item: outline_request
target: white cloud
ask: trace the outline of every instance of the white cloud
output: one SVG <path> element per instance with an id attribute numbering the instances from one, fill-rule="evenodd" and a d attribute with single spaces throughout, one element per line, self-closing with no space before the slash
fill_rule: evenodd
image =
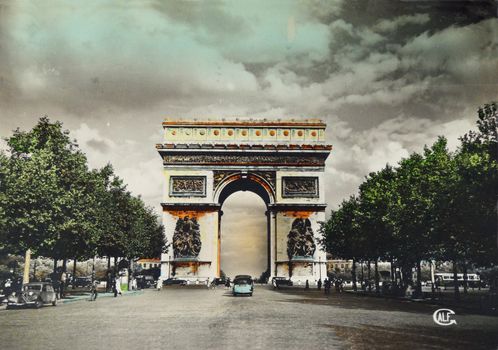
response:
<path id="1" fill-rule="evenodd" d="M 430 20 L 430 16 L 427 14 L 417 14 L 413 15 L 405 15 L 397 17 L 393 19 L 385 19 L 381 20 L 374 25 L 373 29 L 380 32 L 392 32 L 398 30 L 402 27 L 408 25 L 422 25 L 427 24 Z"/>

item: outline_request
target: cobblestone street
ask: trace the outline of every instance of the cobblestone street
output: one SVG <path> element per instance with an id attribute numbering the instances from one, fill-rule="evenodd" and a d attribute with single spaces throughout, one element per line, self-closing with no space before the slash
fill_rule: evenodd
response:
<path id="1" fill-rule="evenodd" d="M 150 290 L 141 293 L 115 298 L 102 298 L 93 303 L 85 300 L 60 305 L 56 307 L 46 306 L 41 309 L 0 310 L 0 322 L 2 329 L 2 348 L 9 349 L 287 349 L 496 349 L 498 342 L 498 317 L 456 314 L 458 325 L 446 327 L 436 325 L 431 318 L 436 307 L 392 300 L 332 294 L 328 299 L 317 291 L 292 290 L 274 291 L 265 286 L 257 286 L 253 297 L 232 297 L 228 291 L 222 288 L 216 290 L 173 288 L 160 291 Z"/>

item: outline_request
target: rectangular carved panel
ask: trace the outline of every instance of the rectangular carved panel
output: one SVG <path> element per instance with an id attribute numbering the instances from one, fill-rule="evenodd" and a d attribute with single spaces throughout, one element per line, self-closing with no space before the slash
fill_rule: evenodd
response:
<path id="1" fill-rule="evenodd" d="M 170 196 L 175 197 L 206 197 L 206 176 L 170 176 Z"/>
<path id="2" fill-rule="evenodd" d="M 324 166 L 326 157 L 326 155 L 305 155 L 303 154 L 299 156 L 289 155 L 241 155 L 219 154 L 209 154 L 193 154 L 163 155 L 163 165 L 210 165 L 219 166 L 228 165 L 259 166 L 265 165 L 276 166 L 297 166 L 301 167 L 306 166 Z"/>
<path id="3" fill-rule="evenodd" d="M 293 197 L 310 198 L 314 198 L 319 197 L 318 181 L 318 177 L 282 177 L 282 197 L 286 198 Z"/>

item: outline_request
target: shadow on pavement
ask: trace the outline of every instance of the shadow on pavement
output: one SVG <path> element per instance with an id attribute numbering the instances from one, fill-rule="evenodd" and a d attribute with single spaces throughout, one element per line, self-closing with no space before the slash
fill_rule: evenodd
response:
<path id="1" fill-rule="evenodd" d="M 333 325 L 323 325 L 326 327 L 333 329 L 337 336 L 349 344 L 350 348 L 359 350 L 366 349 L 372 350 L 381 349 L 454 349 L 459 350 L 470 349 L 474 350 L 489 349 L 496 349 L 498 344 L 498 332 L 490 330 L 475 330 L 454 328 L 450 329 L 441 327 L 439 328 L 423 327 L 419 326 L 411 328 L 401 328 L 380 326 L 362 325 L 356 327 Z"/>

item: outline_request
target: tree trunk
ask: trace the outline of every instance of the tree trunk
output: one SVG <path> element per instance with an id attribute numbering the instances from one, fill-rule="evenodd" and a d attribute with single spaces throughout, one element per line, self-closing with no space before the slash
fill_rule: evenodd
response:
<path id="1" fill-rule="evenodd" d="M 35 259 L 34 262 L 33 273 L 33 277 L 34 281 L 37 281 L 36 275 L 37 263 L 37 259 Z"/>
<path id="2" fill-rule="evenodd" d="M 378 259 L 376 259 L 374 263 L 375 271 L 375 289 L 376 293 L 380 293 L 379 278 L 378 263 Z"/>
<path id="3" fill-rule="evenodd" d="M 54 258 L 53 269 L 53 273 L 56 274 L 57 272 L 57 265 L 58 259 L 56 258 Z"/>
<path id="4" fill-rule="evenodd" d="M 109 255 L 107 258 L 107 272 L 109 272 L 111 268 L 111 259 Z"/>
<path id="5" fill-rule="evenodd" d="M 357 285 L 356 268 L 356 261 L 353 257 L 352 264 L 352 275 L 353 289 L 356 293 L 357 289 Z"/>
<path id="6" fill-rule="evenodd" d="M 371 262 L 369 259 L 367 262 L 368 266 L 367 264 L 367 270 L 368 286 L 368 291 L 371 292 Z"/>
<path id="7" fill-rule="evenodd" d="M 67 272 L 67 258 L 65 258 L 63 259 L 62 270 L 63 272 Z"/>
<path id="8" fill-rule="evenodd" d="M 454 297 L 456 301 L 460 300 L 459 287 L 457 271 L 458 270 L 457 265 L 457 261 L 455 260 L 453 260 L 453 272 L 454 290 Z"/>
<path id="9" fill-rule="evenodd" d="M 364 274 L 363 265 L 363 261 L 361 261 L 361 287 L 363 291 L 364 283 Z"/>
<path id="10" fill-rule="evenodd" d="M 421 262 L 419 259 L 416 264 L 417 278 L 416 293 L 417 297 L 420 297 L 422 294 L 422 290 L 421 281 L 422 277 L 421 272 Z"/>
<path id="11" fill-rule="evenodd" d="M 117 262 L 118 257 L 116 255 L 114 258 L 114 264 L 113 268 L 115 275 L 117 272 L 118 265 Z"/>
<path id="12" fill-rule="evenodd" d="M 394 286 L 395 282 L 395 275 L 393 259 L 390 259 L 390 281 L 392 286 Z"/>
<path id="13" fill-rule="evenodd" d="M 72 279 L 73 277 L 72 289 L 75 289 L 75 283 L 74 283 L 76 275 L 77 258 L 75 256 L 73 263 L 73 275 Z"/>
<path id="14" fill-rule="evenodd" d="M 128 258 L 128 267 L 127 269 L 128 273 L 127 286 L 129 292 L 130 289 L 131 272 L 131 263 L 132 259 L 130 258 Z"/>
<path id="15" fill-rule="evenodd" d="M 463 266 L 463 277 L 464 295 L 467 295 L 468 289 L 468 280 L 467 269 L 467 265 L 466 261 L 464 261 Z"/>

